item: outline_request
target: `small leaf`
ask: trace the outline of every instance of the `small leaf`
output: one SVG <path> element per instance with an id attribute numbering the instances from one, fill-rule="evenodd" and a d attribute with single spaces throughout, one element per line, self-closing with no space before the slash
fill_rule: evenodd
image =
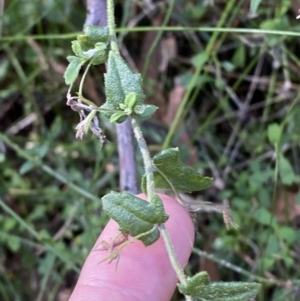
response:
<path id="1" fill-rule="evenodd" d="M 102 197 L 103 210 L 113 219 L 118 223 L 122 232 L 130 234 L 132 236 L 136 236 L 151 230 L 156 226 L 156 224 L 164 223 L 168 218 L 164 211 L 162 202 L 157 195 L 151 203 L 149 203 L 127 192 L 120 193 L 112 192 Z M 159 230 L 155 229 L 152 233 L 142 237 L 139 239 L 147 246 L 155 242 L 159 237 Z"/>
<path id="2" fill-rule="evenodd" d="M 157 106 L 145 104 L 140 104 L 142 105 L 137 105 L 134 107 L 134 111 L 135 115 L 142 119 L 146 119 L 152 116 L 158 108 Z"/>
<path id="3" fill-rule="evenodd" d="M 126 120 L 127 116 L 125 112 L 117 112 L 113 114 L 112 114 L 110 118 L 110 121 L 111 123 L 116 122 L 120 123 L 120 119 L 121 120 L 122 120 L 121 122 L 123 122 L 125 117 Z"/>
<path id="4" fill-rule="evenodd" d="M 156 155 L 153 159 L 154 164 L 157 169 L 154 173 L 154 177 L 156 188 L 161 189 L 171 189 L 173 188 L 179 191 L 186 192 L 190 192 L 197 191 L 208 188 L 212 182 L 212 178 L 203 176 L 193 169 L 183 164 L 179 159 L 179 152 L 178 148 L 173 148 L 171 149 L 167 149 Z M 145 185 L 145 176 L 143 179 L 143 185 Z"/>
<path id="5" fill-rule="evenodd" d="M 197 55 L 192 58 L 192 64 L 196 67 L 201 67 L 206 63 L 209 58 L 209 54 L 205 52 L 203 52 Z"/>
<path id="6" fill-rule="evenodd" d="M 93 57 L 92 59 L 92 63 L 93 65 L 97 65 L 102 64 L 106 62 L 108 57 L 108 46 L 110 46 L 106 43 L 96 43 L 95 46 L 96 52 Z"/>
<path id="7" fill-rule="evenodd" d="M 85 34 L 89 42 L 94 44 L 98 42 L 107 42 L 109 37 L 109 32 L 108 27 L 102 27 L 90 25 L 89 24 L 86 28 Z"/>
<path id="8" fill-rule="evenodd" d="M 270 224 L 272 220 L 272 216 L 270 212 L 266 209 L 262 207 L 261 207 L 254 212 L 253 217 L 256 221 L 264 225 L 270 225 Z"/>
<path id="9" fill-rule="evenodd" d="M 82 59 L 86 60 L 86 61 L 91 59 L 96 56 L 97 52 L 98 51 L 94 48 L 92 48 L 86 51 L 82 51 L 82 52 L 80 56 Z"/>
<path id="10" fill-rule="evenodd" d="M 251 0 L 250 7 L 250 11 L 252 14 L 256 13 L 259 6 L 262 0 Z"/>
<path id="11" fill-rule="evenodd" d="M 75 55 L 80 57 L 82 53 L 82 49 L 80 44 L 79 41 L 76 40 L 71 42 L 72 46 L 71 46 L 73 51 Z"/>
<path id="12" fill-rule="evenodd" d="M 81 68 L 84 63 L 84 62 L 81 58 L 74 56 L 67 57 L 69 64 L 64 74 L 65 82 L 68 85 L 70 85 L 74 83 L 78 76 Z"/>
<path id="13" fill-rule="evenodd" d="M 130 93 L 125 96 L 124 104 L 122 104 L 119 106 L 123 109 L 129 108 L 129 109 L 133 108 L 137 101 L 137 98 L 135 93 L 133 92 Z M 123 108 L 120 106 L 123 105 Z"/>
<path id="14" fill-rule="evenodd" d="M 235 67 L 240 68 L 241 68 L 245 66 L 246 58 L 246 48 L 244 44 L 242 43 L 240 43 L 240 44 L 236 49 L 233 56 L 232 61 Z"/>
<path id="15" fill-rule="evenodd" d="M 281 179 L 282 183 L 286 185 L 290 185 L 297 181 L 297 179 L 291 164 L 290 163 L 282 154 L 279 159 L 279 172 Z"/>
<path id="16" fill-rule="evenodd" d="M 90 26 L 87 26 L 85 34 L 76 36 L 79 42 L 83 51 L 86 51 L 90 49 L 94 49 L 96 44 L 99 42 L 106 43 L 108 43 L 109 37 L 109 35 L 108 28 L 103 28 L 96 26 L 88 25 Z"/>
<path id="17" fill-rule="evenodd" d="M 120 104 L 124 104 L 125 99 L 126 95 L 131 93 L 135 93 L 136 97 L 136 104 L 143 104 L 144 100 L 144 95 L 142 89 L 141 83 L 141 79 L 140 75 L 132 72 L 125 62 L 120 56 L 113 51 L 110 51 L 107 66 L 107 72 L 105 75 L 105 82 L 106 102 L 100 107 L 107 110 L 107 112 L 103 113 L 108 119 L 114 113 L 111 111 L 115 111 L 120 109 Z"/>
<path id="18" fill-rule="evenodd" d="M 209 278 L 207 272 L 201 272 L 192 277 L 188 279 L 186 285 L 178 284 L 180 292 L 186 295 L 201 298 L 201 300 L 212 301 L 247 301 L 256 296 L 260 288 L 260 285 L 256 283 L 234 282 L 229 282 L 225 283 L 221 282 L 215 283 L 209 283 Z"/>
<path id="19" fill-rule="evenodd" d="M 281 126 L 276 123 L 275 123 L 268 125 L 268 138 L 271 144 L 279 144 L 280 142 L 282 130 Z"/>
<path id="20" fill-rule="evenodd" d="M 21 242 L 19 238 L 15 236 L 10 236 L 7 240 L 7 244 L 10 249 L 12 250 L 10 251 L 16 252 L 20 249 L 21 245 Z"/>
<path id="21" fill-rule="evenodd" d="M 22 164 L 19 171 L 20 175 L 24 175 L 25 174 L 33 169 L 34 169 L 35 165 L 32 161 L 26 161 L 26 162 Z"/>

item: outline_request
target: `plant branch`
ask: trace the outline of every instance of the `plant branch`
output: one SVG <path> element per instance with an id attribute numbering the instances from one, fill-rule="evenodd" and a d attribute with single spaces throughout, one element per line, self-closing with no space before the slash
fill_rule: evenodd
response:
<path id="1" fill-rule="evenodd" d="M 121 124 L 116 124 L 118 144 L 118 149 L 120 169 L 120 191 L 127 191 L 132 193 L 136 195 L 138 191 L 137 186 L 136 163 L 135 158 L 135 151 L 134 147 L 132 129 L 130 121 L 127 120 Z M 105 28 L 108 24 L 108 20 L 107 13 L 108 9 L 107 6 L 110 5 L 109 11 L 113 13 L 113 3 L 109 3 L 105 0 L 87 0 L 87 7 L 88 13 L 86 18 L 85 27 L 88 25 L 97 25 Z M 110 25 L 113 25 L 113 30 L 109 32 L 115 36 L 114 24 L 114 15 L 110 15 L 110 20 Z M 110 0 L 109 2 L 114 2 Z"/>

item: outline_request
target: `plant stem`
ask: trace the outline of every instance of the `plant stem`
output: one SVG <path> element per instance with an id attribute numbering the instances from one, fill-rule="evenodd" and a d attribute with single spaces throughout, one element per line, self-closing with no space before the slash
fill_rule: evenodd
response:
<path id="1" fill-rule="evenodd" d="M 171 262 L 171 263 L 175 270 L 179 278 L 179 280 L 182 284 L 186 285 L 187 282 L 186 277 L 180 265 L 177 261 L 175 257 L 173 256 L 174 254 L 174 248 L 172 244 L 171 240 L 167 231 L 163 223 L 160 226 L 161 233 L 165 242 L 166 246 Z"/>
<path id="2" fill-rule="evenodd" d="M 142 155 L 145 170 L 146 178 L 146 192 L 148 199 L 150 203 L 154 198 L 155 192 L 155 188 L 153 170 L 153 165 L 152 161 L 147 145 L 140 127 L 138 122 L 135 118 L 131 118 L 132 128 Z M 159 225 L 172 266 L 174 269 L 179 279 L 182 284 L 186 285 L 187 281 L 186 277 L 180 265 L 176 259 L 175 251 L 173 246 L 169 235 L 164 225 L 164 224 Z M 114 11 L 114 5 L 113 0 L 107 0 L 107 13 L 109 33 L 111 38 L 111 49 L 119 54 L 118 46 L 116 42 L 115 28 Z M 186 296 L 186 300 L 192 301 L 192 297 Z"/>
<path id="3" fill-rule="evenodd" d="M 146 176 L 146 188 L 147 196 L 150 203 L 155 193 L 155 189 L 153 171 L 153 165 L 146 142 L 144 138 L 143 134 L 137 121 L 135 118 L 131 118 L 132 125 L 135 136 L 143 158 Z M 186 277 L 180 265 L 176 259 L 176 255 L 169 235 L 163 223 L 159 227 L 164 240 L 165 245 L 171 262 L 171 264 L 177 275 L 180 282 L 185 286 L 187 282 Z M 186 300 L 192 301 L 192 297 L 186 296 Z"/>
<path id="4" fill-rule="evenodd" d="M 90 61 L 85 70 L 81 79 L 79 89 L 79 95 L 80 95 L 84 94 L 82 92 L 83 88 L 83 84 L 85 80 L 87 74 L 89 70 L 92 63 L 92 61 Z M 78 102 L 81 102 L 80 96 L 78 99 Z"/>
<path id="5" fill-rule="evenodd" d="M 166 229 L 164 224 L 161 224 L 160 227 L 160 231 L 165 243 L 166 248 L 168 253 L 171 264 L 176 273 L 181 284 L 185 285 L 187 284 L 187 280 L 183 270 L 182 268 L 176 259 L 174 248 L 169 235 Z M 191 296 L 185 296 L 187 298 L 185 299 L 189 301 L 193 300 Z"/>
<path id="6" fill-rule="evenodd" d="M 154 182 L 153 169 L 152 160 L 150 156 L 148 148 L 142 132 L 139 125 L 137 120 L 135 118 L 131 118 L 131 121 L 133 129 L 134 134 L 141 152 L 144 164 L 146 177 L 146 188 L 147 196 L 150 203 L 155 193 Z"/>
<path id="7" fill-rule="evenodd" d="M 114 9 L 114 1 L 112 0 L 107 0 L 107 16 L 109 32 L 111 40 L 111 49 L 116 52 L 119 53 L 119 49 L 116 40 L 115 26 Z"/>

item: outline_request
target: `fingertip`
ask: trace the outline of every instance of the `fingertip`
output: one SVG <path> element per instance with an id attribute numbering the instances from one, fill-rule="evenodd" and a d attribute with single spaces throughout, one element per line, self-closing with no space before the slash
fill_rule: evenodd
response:
<path id="1" fill-rule="evenodd" d="M 99 246 L 104 242 L 111 242 L 118 232 L 118 225 L 115 221 L 110 220 L 95 244 L 82 269 L 80 277 L 70 300 L 75 301 L 89 301 L 96 300 L 97 297 L 108 301 L 123 300 L 136 300 L 151 301 L 153 300 L 166 301 L 170 299 L 175 289 L 178 279 L 171 265 L 162 237 L 151 246 L 145 247 L 141 241 L 135 241 L 124 248 L 121 252 L 117 269 L 115 260 L 109 264 L 108 262 L 99 263 L 109 255 L 109 250 L 99 250 Z M 194 228 L 193 223 L 189 215 L 181 205 L 175 200 L 168 196 L 160 194 L 166 212 L 169 216 L 168 220 L 165 224 L 170 236 L 178 262 L 183 268 L 187 263 L 193 246 L 194 238 Z M 139 197 L 145 199 L 146 195 L 139 195 Z"/>

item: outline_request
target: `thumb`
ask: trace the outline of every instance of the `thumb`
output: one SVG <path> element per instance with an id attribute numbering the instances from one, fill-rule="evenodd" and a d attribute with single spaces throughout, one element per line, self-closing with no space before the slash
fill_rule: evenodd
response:
<path id="1" fill-rule="evenodd" d="M 110 220 L 98 239 L 87 259 L 82 269 L 79 279 L 69 301 L 97 301 L 101 300 L 112 301 L 116 301 L 120 300 L 125 301 L 151 301 L 155 300 L 160 301 L 169 301 L 176 287 L 178 280 L 176 274 L 171 265 L 164 243 L 162 236 L 151 246 L 145 247 L 141 241 L 137 240 L 131 243 L 121 251 L 119 262 L 117 266 L 115 260 L 110 263 L 107 261 L 99 263 L 109 255 L 110 250 L 99 250 L 102 241 L 110 242 L 118 233 L 118 225 L 115 221 Z M 193 223 L 189 215 L 177 201 L 166 195 L 159 195 L 163 201 L 166 213 L 170 216 L 168 220 L 165 224 L 172 241 L 177 259 L 182 267 L 186 265 L 192 250 L 194 239 L 194 230 Z M 145 200 L 145 195 L 138 195 Z"/>

